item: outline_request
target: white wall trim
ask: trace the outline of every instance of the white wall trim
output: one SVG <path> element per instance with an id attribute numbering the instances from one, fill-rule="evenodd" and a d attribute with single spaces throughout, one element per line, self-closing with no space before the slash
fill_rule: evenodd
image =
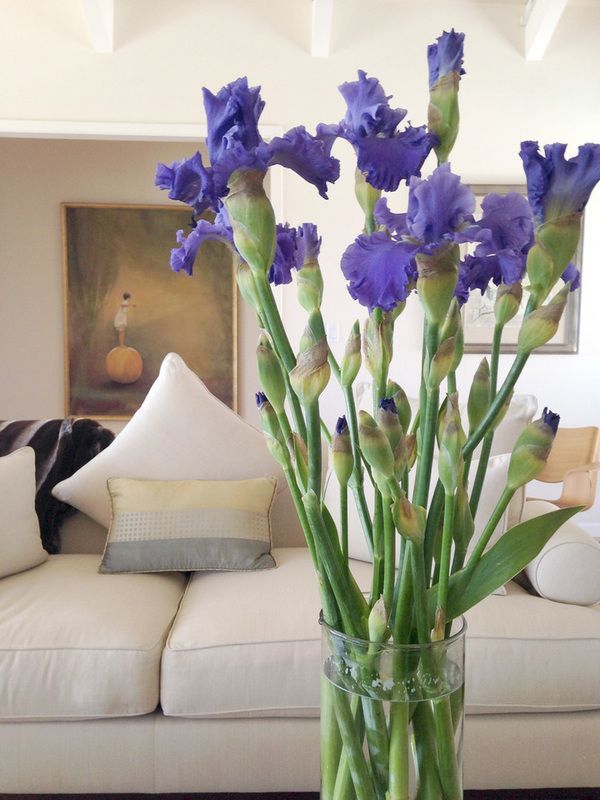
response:
<path id="1" fill-rule="evenodd" d="M 51 120 L 0 120 L 0 137 L 31 138 L 94 139 L 152 141 L 197 141 L 207 135 L 207 125 L 203 123 L 124 122 L 80 121 Z M 260 125 L 262 136 L 267 139 L 282 134 L 283 130 L 281 125 Z"/>

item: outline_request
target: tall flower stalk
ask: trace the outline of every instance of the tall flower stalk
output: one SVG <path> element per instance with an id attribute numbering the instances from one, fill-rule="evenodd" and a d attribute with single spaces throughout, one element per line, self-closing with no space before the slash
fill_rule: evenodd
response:
<path id="1" fill-rule="evenodd" d="M 269 450 L 284 471 L 317 576 L 329 649 L 322 698 L 322 797 L 328 800 L 410 800 L 410 752 L 415 752 L 421 800 L 458 800 L 462 795 L 461 769 L 455 743 L 462 711 L 462 693 L 447 672 L 453 623 L 470 607 L 517 574 L 576 509 L 562 509 L 516 526 L 490 548 L 489 540 L 515 491 L 542 471 L 558 427 L 558 416 L 547 410 L 521 434 L 512 454 L 506 486 L 482 533 L 467 553 L 495 433 L 531 354 L 555 334 L 570 293 L 580 285 L 572 260 L 577 247 L 583 209 L 600 175 L 600 145 L 585 144 L 567 161 L 564 145 L 549 145 L 542 156 L 535 141 L 521 144 L 529 197 L 488 195 L 477 218 L 473 191 L 453 172 L 449 158 L 459 130 L 458 90 L 463 73 L 463 33 L 444 33 L 428 48 L 429 92 L 428 126 L 398 128 L 407 111 L 392 107 L 379 81 L 359 70 L 358 79 L 339 87 L 347 109 L 340 123 L 319 125 L 314 135 L 301 126 L 265 143 L 257 125 L 265 102 L 243 77 L 213 93 L 204 89 L 210 166 L 199 155 L 157 168 L 156 184 L 193 209 L 193 230 L 178 233 L 170 266 L 191 275 L 206 240 L 223 240 L 234 255 L 239 291 L 256 313 L 261 331 L 256 353 L 261 388 L 256 401 Z M 350 143 L 356 154 L 355 194 L 364 214 L 364 227 L 342 255 L 341 268 L 350 294 L 364 309 L 365 323 L 352 326 L 340 364 L 329 348 L 321 312 L 324 284 L 319 258 L 321 240 L 314 224 L 278 224 L 263 183 L 267 170 L 274 163 L 292 169 L 326 198 L 328 185 L 339 176 L 339 163 L 331 154 L 336 139 Z M 484 292 L 492 282 L 497 288 L 492 356 L 478 367 L 468 398 L 468 421 L 461 420 L 456 376 L 464 352 L 461 308 L 474 290 Z M 394 357 L 395 331 L 407 302 L 420 302 L 424 316 L 422 371 L 418 412 L 412 421 L 409 401 L 393 373 L 403 358 Z M 320 396 L 331 381 L 338 382 L 343 405 L 331 442 L 332 480 L 339 484 L 338 500 L 330 510 L 324 501 Z M 348 504 L 352 495 L 373 562 L 371 592 L 364 596 L 354 579 L 349 551 Z M 273 286 L 294 283 L 307 323 L 296 352 L 293 348 L 273 294 Z M 505 326 L 518 313 L 524 291 L 528 294 L 514 363 L 499 383 L 499 355 Z M 363 366 L 372 377 L 372 409 L 357 411 L 353 386 Z M 381 193 L 395 191 L 403 180 L 408 186 L 408 205 L 403 212 L 393 211 Z M 432 150 L 438 163 L 426 179 L 420 173 Z M 469 474 L 473 452 L 483 442 L 475 477 Z M 471 243 L 471 254 L 461 258 L 460 244 Z M 439 482 L 430 485 L 434 462 L 438 464 Z M 387 647 L 392 654 L 390 664 L 381 660 Z"/>

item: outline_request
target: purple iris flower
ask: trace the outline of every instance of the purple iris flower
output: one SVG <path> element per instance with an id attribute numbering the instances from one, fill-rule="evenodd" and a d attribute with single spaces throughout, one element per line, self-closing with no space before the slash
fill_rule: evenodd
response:
<path id="1" fill-rule="evenodd" d="M 556 435 L 558 428 L 560 420 L 560 415 L 556 413 L 551 411 L 548 407 L 543 408 L 542 416 L 543 422 L 549 426 L 552 430 L 554 435 Z"/>
<path id="2" fill-rule="evenodd" d="M 330 155 L 332 145 L 334 140 L 327 131 L 320 136 L 318 131 L 316 136 L 311 135 L 303 126 L 299 126 L 289 131 L 281 137 L 274 137 L 267 147 L 267 166 L 280 165 L 291 169 L 317 188 L 323 198 L 327 199 L 327 183 L 333 183 L 339 178 L 340 170 L 339 161 Z"/>
<path id="3" fill-rule="evenodd" d="M 192 276 L 194 263 L 201 245 L 206 241 L 219 241 L 233 247 L 233 239 L 231 229 L 219 220 L 212 223 L 203 219 L 198 221 L 194 228 L 186 237 L 183 230 L 179 230 L 176 235 L 179 246 L 171 250 L 170 265 L 175 272 L 183 271 Z"/>
<path id="4" fill-rule="evenodd" d="M 562 279 L 565 283 L 570 282 L 570 292 L 574 291 L 580 288 L 581 284 L 581 274 L 573 262 L 571 261 L 561 276 Z"/>
<path id="5" fill-rule="evenodd" d="M 297 230 L 287 224 L 277 224 L 276 247 L 274 260 L 268 274 L 268 280 L 275 285 L 288 284 L 292 281 L 292 277 L 291 272 L 292 268 L 298 268 L 298 259 Z"/>
<path id="6" fill-rule="evenodd" d="M 347 421 L 345 415 L 338 418 L 336 423 L 335 430 L 337 435 L 344 435 L 348 429 Z"/>
<path id="7" fill-rule="evenodd" d="M 389 98 L 376 78 L 369 78 L 363 70 L 358 71 L 358 81 L 343 83 L 339 89 L 347 105 L 347 112 L 339 127 L 339 135 L 353 145 L 357 153 L 357 166 L 366 176 L 367 181 L 375 188 L 387 191 L 395 191 L 402 180 L 408 181 L 412 175 L 420 175 L 420 170 L 434 143 L 434 138 L 427 132 L 425 127 L 413 127 L 409 124 L 404 131 L 397 131 L 397 127 L 407 114 L 406 110 L 389 106 Z"/>
<path id="8" fill-rule="evenodd" d="M 390 213 L 386 203 L 380 201 L 376 208 L 376 218 L 381 223 L 390 222 L 390 231 L 359 236 L 347 249 L 342 257 L 341 267 L 348 284 L 349 294 L 371 310 L 378 307 L 388 311 L 407 298 L 417 278 L 417 268 L 415 258 L 418 253 L 431 253 L 448 241 L 461 242 L 471 240 L 480 233 L 473 219 L 475 199 L 471 189 L 460 182 L 459 176 L 453 174 L 447 162 L 437 168 L 427 180 L 410 179 L 408 209 L 406 216 Z"/>
<path id="9" fill-rule="evenodd" d="M 488 194 L 482 202 L 482 217 L 476 224 L 480 231 L 474 236 L 479 242 L 472 255 L 467 256 L 461 264 L 456 292 L 456 296 L 461 304 L 468 300 L 469 292 L 478 288 L 483 295 L 491 281 L 497 285 L 501 283 L 511 284 L 521 281 L 525 273 L 527 254 L 533 243 L 533 221 L 529 204 L 523 196 L 512 191 L 506 195 Z"/>
<path id="10" fill-rule="evenodd" d="M 169 189 L 171 198 L 191 204 L 198 214 L 209 207 L 218 212 L 221 199 L 228 193 L 228 181 L 234 171 L 243 167 L 263 171 L 272 165 L 279 164 L 295 171 L 308 182 L 314 184 L 322 196 L 326 197 L 327 183 L 336 181 L 339 176 L 339 162 L 331 156 L 331 148 L 338 131 L 330 126 L 320 126 L 315 137 L 300 126 L 269 142 L 263 140 L 258 129 L 258 122 L 264 106 L 259 87 L 249 87 L 247 78 L 242 77 L 220 89 L 216 95 L 204 88 L 203 95 L 208 125 L 207 146 L 212 166 L 205 168 L 198 153 L 190 159 L 167 166 L 163 164 L 158 165 L 155 182 L 160 189 Z"/>
<path id="11" fill-rule="evenodd" d="M 464 33 L 456 33 L 453 28 L 450 32 L 443 32 L 434 44 L 429 45 L 427 52 L 429 72 L 429 87 L 433 88 L 437 81 L 452 72 L 456 72 L 460 76 L 464 74 L 463 63 Z"/>
<path id="12" fill-rule="evenodd" d="M 200 153 L 196 152 L 191 158 L 174 162 L 169 166 L 162 164 L 157 165 L 155 180 L 155 185 L 161 189 L 169 191 L 169 199 L 180 201 L 192 207 L 196 214 L 200 214 L 207 208 L 215 205 L 216 199 L 211 171 L 204 166 Z"/>
<path id="13" fill-rule="evenodd" d="M 529 201 L 537 224 L 556 219 L 560 217 L 582 212 L 595 186 L 600 179 L 600 144 L 587 143 L 579 147 L 577 156 L 565 160 L 566 145 L 561 143 L 545 145 L 543 155 L 539 152 L 538 141 L 526 141 L 521 144 L 520 156 L 523 162 L 526 175 Z"/>
<path id="14" fill-rule="evenodd" d="M 297 261 L 299 270 L 306 261 L 314 261 L 318 259 L 322 240 L 318 233 L 317 226 L 312 223 L 304 223 L 297 229 L 298 239 L 297 237 L 298 256 Z"/>
<path id="15" fill-rule="evenodd" d="M 415 256 L 419 249 L 418 245 L 392 239 L 385 232 L 378 232 L 370 235 L 361 235 L 346 250 L 342 257 L 341 268 L 348 283 L 348 290 L 351 296 L 372 311 L 378 307 L 385 311 L 390 311 L 399 303 L 406 300 L 416 280 L 417 274 Z"/>
<path id="16" fill-rule="evenodd" d="M 397 415 L 397 410 L 394 399 L 391 397 L 387 398 L 383 398 L 380 402 L 380 408 L 384 411 L 391 412 Z"/>
<path id="17" fill-rule="evenodd" d="M 460 177 L 451 172 L 450 163 L 442 163 L 427 179 L 412 178 L 409 185 L 410 189 L 406 221 L 407 231 L 410 236 L 435 249 L 443 240 L 465 241 L 464 232 L 474 224 L 475 197 L 470 187 L 460 182 Z"/>

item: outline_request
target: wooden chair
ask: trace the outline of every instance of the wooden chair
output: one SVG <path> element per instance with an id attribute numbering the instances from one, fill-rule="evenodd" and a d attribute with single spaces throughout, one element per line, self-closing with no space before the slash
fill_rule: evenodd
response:
<path id="1" fill-rule="evenodd" d="M 559 507 L 582 506 L 587 509 L 593 505 L 596 493 L 597 473 L 600 468 L 600 427 L 584 427 L 580 428 L 559 428 L 549 457 L 543 472 L 535 479 L 547 483 L 563 483 L 562 493 L 559 498 L 550 502 Z"/>

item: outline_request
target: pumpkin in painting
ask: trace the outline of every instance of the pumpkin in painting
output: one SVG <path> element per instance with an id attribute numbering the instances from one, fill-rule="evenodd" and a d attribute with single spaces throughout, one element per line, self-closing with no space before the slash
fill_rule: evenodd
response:
<path id="1" fill-rule="evenodd" d="M 111 380 L 121 384 L 130 384 L 136 382 L 142 374 L 143 366 L 143 361 L 141 356 L 135 348 L 120 345 L 112 349 L 106 357 L 106 370 Z"/>

